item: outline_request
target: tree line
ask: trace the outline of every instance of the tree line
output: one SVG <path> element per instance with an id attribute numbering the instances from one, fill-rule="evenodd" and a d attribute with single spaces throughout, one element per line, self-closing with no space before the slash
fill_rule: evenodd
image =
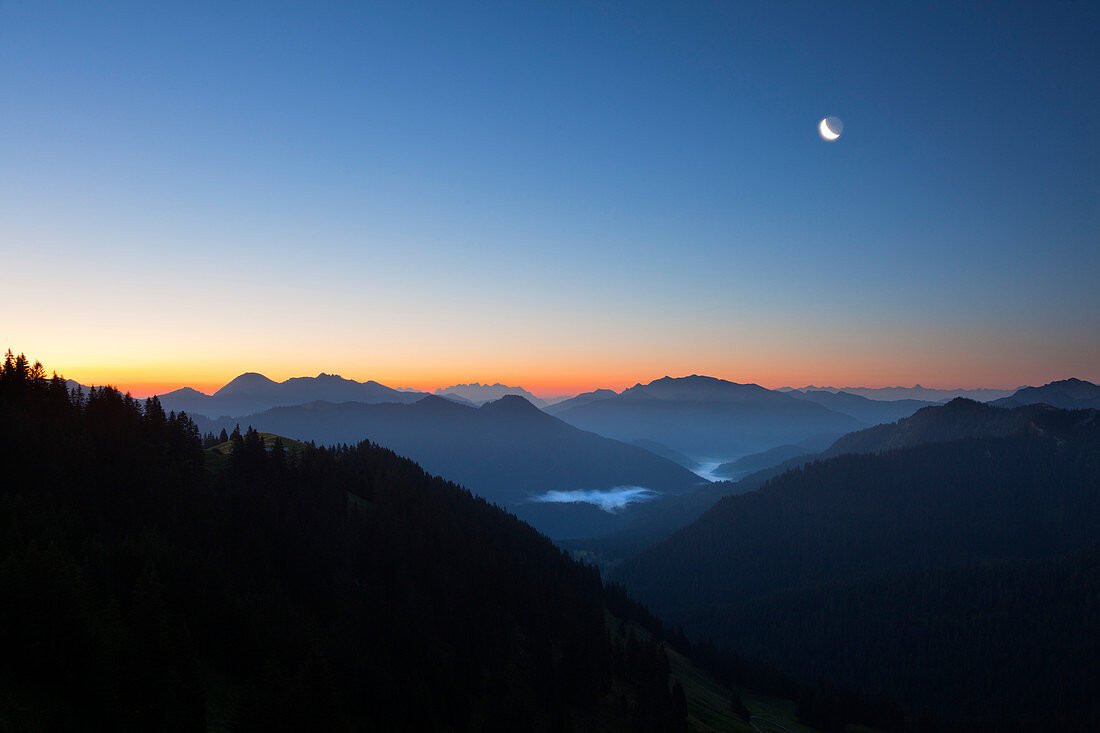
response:
<path id="1" fill-rule="evenodd" d="M 8 352 L 0 376 L 0 728 L 18 730 L 338 730 L 663 731 L 682 728 L 686 709 L 661 646 L 618 638 L 606 625 L 605 589 L 595 568 L 578 562 L 511 515 L 373 443 L 287 450 L 279 440 L 269 447 L 253 429 L 225 436 L 233 445 L 227 456 L 203 449 L 218 437 L 202 436 L 185 413 L 166 413 L 156 398 L 140 401 L 110 388 L 70 391 L 61 378 Z"/>

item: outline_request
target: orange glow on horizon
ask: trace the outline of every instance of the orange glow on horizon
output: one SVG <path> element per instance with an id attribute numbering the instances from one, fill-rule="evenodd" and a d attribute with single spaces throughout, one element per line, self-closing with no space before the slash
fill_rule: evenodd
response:
<path id="1" fill-rule="evenodd" d="M 176 347 L 169 351 L 150 345 L 139 351 L 83 346 L 52 349 L 45 344 L 26 343 L 28 358 L 41 360 L 46 369 L 86 385 L 110 385 L 141 398 L 189 386 L 210 395 L 244 372 L 258 372 L 275 381 L 327 373 L 362 382 L 372 380 L 393 388 L 409 388 L 430 392 L 441 387 L 475 382 L 522 387 L 545 399 L 603 388 L 618 391 L 666 376 L 677 377 L 698 374 L 771 388 L 816 386 L 873 388 L 921 385 L 928 388 L 953 389 L 995 388 L 1008 390 L 1073 377 L 1100 382 L 1088 349 L 1067 357 L 1037 349 L 1012 359 L 1013 344 L 980 352 L 938 348 L 935 340 L 899 344 L 897 349 L 871 340 L 856 340 L 827 350 L 819 343 L 789 340 L 739 349 L 717 341 L 704 350 L 677 349 L 666 343 L 573 344 L 567 349 L 545 344 L 528 344 L 506 349 L 429 343 L 370 348 L 294 350 L 240 347 L 223 350 Z"/>
<path id="2" fill-rule="evenodd" d="M 1024 384 L 926 380 L 878 379 L 808 377 L 795 375 L 800 370 L 777 370 L 767 378 L 727 373 L 722 370 L 641 370 L 627 378 L 609 369 L 589 372 L 545 369 L 512 372 L 487 377 L 466 374 L 464 370 L 457 370 L 458 378 L 434 369 L 429 373 L 401 376 L 397 373 L 359 374 L 340 374 L 345 378 L 363 382 L 372 380 L 393 388 L 412 389 L 430 393 L 441 387 L 478 382 L 491 385 L 497 383 L 523 388 L 542 398 L 574 395 L 599 389 L 611 389 L 618 392 L 640 383 L 645 384 L 665 376 L 680 377 L 696 374 L 711 376 L 739 383 L 754 383 L 770 389 L 813 385 L 835 387 L 910 387 L 916 384 L 935 389 L 971 389 L 980 388 L 1013 389 Z M 295 372 L 255 369 L 225 372 L 223 376 L 214 376 L 207 373 L 193 380 L 178 375 L 174 369 L 168 374 L 154 368 L 142 374 L 129 370 L 114 372 L 109 368 L 88 368 L 63 376 L 88 386 L 110 386 L 139 399 L 188 387 L 210 395 L 242 373 L 256 371 L 278 383 L 294 377 L 317 376 L 318 370 L 300 370 Z M 1073 375 L 1060 375 L 1037 383 L 1043 383 Z M 337 370 L 328 370 L 324 373 L 341 373 Z"/>

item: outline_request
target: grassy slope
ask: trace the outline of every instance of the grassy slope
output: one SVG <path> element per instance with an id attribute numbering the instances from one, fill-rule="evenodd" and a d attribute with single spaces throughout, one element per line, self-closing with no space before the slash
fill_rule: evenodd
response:
<path id="1" fill-rule="evenodd" d="M 287 450 L 300 450 L 304 448 L 305 444 L 299 441 L 280 436 L 270 433 L 261 432 L 260 435 L 264 443 L 265 448 L 272 448 L 277 437 L 281 438 L 284 446 Z M 207 450 L 218 454 L 227 455 L 231 452 L 231 441 L 227 441 L 211 447 Z"/>
<path id="2" fill-rule="evenodd" d="M 755 729 L 734 714 L 731 708 L 732 691 L 693 664 L 690 660 L 674 650 L 666 648 L 670 664 L 672 676 L 679 680 L 684 689 L 688 704 L 688 721 L 690 729 L 702 733 L 756 733 Z M 796 733 L 820 733 L 817 729 L 797 723 L 797 706 L 795 701 L 758 695 L 747 691 L 741 691 L 742 701 L 752 714 L 771 720 Z M 619 620 L 608 612 L 608 625 L 614 635 L 619 626 Z M 650 633 L 638 625 L 631 625 L 636 636 L 648 638 Z M 849 725 L 848 733 L 874 733 L 868 729 Z M 766 730 L 770 727 L 759 721 L 761 729 Z"/>

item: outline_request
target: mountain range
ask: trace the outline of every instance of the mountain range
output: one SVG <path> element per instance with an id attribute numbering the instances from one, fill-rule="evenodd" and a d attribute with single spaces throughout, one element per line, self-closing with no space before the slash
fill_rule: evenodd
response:
<path id="1" fill-rule="evenodd" d="M 1057 381 L 1038 387 L 1024 387 L 1008 397 L 996 400 L 990 403 L 998 406 L 1007 407 L 1041 403 L 1065 409 L 1100 409 L 1100 385 L 1076 378 Z"/>
<path id="2" fill-rule="evenodd" d="M 428 471 L 459 481 L 481 496 L 522 514 L 528 509 L 537 513 L 540 508 L 531 503 L 548 492 L 594 491 L 634 486 L 662 494 L 687 492 L 706 482 L 682 466 L 640 448 L 578 429 L 542 411 L 519 396 L 510 395 L 476 408 L 429 395 L 411 404 L 381 404 L 314 402 L 299 406 L 275 408 L 247 416 L 199 423 L 204 432 L 250 425 L 256 429 L 297 439 L 332 445 L 370 440 L 413 459 Z M 573 506 L 577 512 L 586 513 L 590 506 Z"/>
<path id="3" fill-rule="evenodd" d="M 980 406 L 947 412 L 927 411 L 923 408 L 914 412 L 911 420 L 903 420 L 896 426 L 884 423 L 842 436 L 823 451 L 810 450 L 803 446 L 782 446 L 719 466 L 713 472 L 716 477 L 728 477 L 738 479 L 745 490 L 755 489 L 769 478 L 812 461 L 850 453 L 866 453 L 925 442 L 929 439 L 928 431 L 943 436 L 948 416 L 955 415 L 964 422 L 954 427 L 956 438 L 977 427 L 966 423 L 966 418 L 981 410 Z M 1049 383 L 1041 387 L 1024 387 L 1008 397 L 978 405 L 1005 407 L 1045 404 L 1068 409 L 1085 409 L 1099 406 L 1100 387 L 1087 381 L 1072 378 Z M 999 430 L 1009 431 L 1020 427 L 1013 422 L 1017 417 L 1001 417 L 984 424 L 983 430 L 992 430 L 1002 421 Z M 935 415 L 935 427 L 926 426 L 926 417 Z M 973 401 L 957 398 L 946 405 L 962 400 L 962 405 Z M 894 404 L 884 401 L 882 405 Z"/>
<path id="4" fill-rule="evenodd" d="M 184 411 L 191 415 L 200 415 L 211 418 L 246 415 L 275 407 L 299 405 L 314 401 L 378 403 L 411 403 L 423 398 L 425 393 L 392 389 L 375 381 L 359 382 L 323 372 L 316 377 L 298 377 L 276 382 L 261 374 L 250 372 L 238 376 L 210 396 L 188 387 L 159 395 L 159 400 L 166 410 Z"/>
<path id="5" fill-rule="evenodd" d="M 740 384 L 710 377 L 694 375 L 683 378 L 665 377 L 646 384 L 638 384 L 617 394 L 606 390 L 588 393 L 547 408 L 548 412 L 575 426 L 627 442 L 652 441 L 697 460 L 709 458 L 731 458 L 825 434 L 837 436 L 863 426 L 864 422 L 811 401 L 764 388 L 755 384 Z"/>
<path id="6" fill-rule="evenodd" d="M 936 403 L 931 401 L 912 399 L 887 400 L 883 399 L 872 399 L 843 390 L 834 392 L 825 390 L 798 390 L 785 393 L 793 397 L 816 403 L 834 411 L 849 415 L 868 425 L 891 422 L 907 417 L 922 408 Z"/>
<path id="7" fill-rule="evenodd" d="M 819 387 L 811 385 L 800 389 L 791 387 L 780 388 L 780 391 L 822 391 L 837 392 L 841 391 L 879 401 L 889 401 L 913 399 L 931 402 L 944 402 L 957 397 L 963 397 L 977 401 L 990 401 L 1008 396 L 1021 388 L 1013 389 L 979 388 L 973 389 L 955 388 L 957 389 L 929 388 L 917 384 L 912 387 L 887 387 L 879 388 L 857 387 Z"/>
<path id="8" fill-rule="evenodd" d="M 773 478 L 756 491 L 722 499 L 694 522 L 620 566 L 612 576 L 669 620 L 748 656 L 774 660 L 784 671 L 808 681 L 821 674 L 868 690 L 887 687 L 912 706 L 930 705 L 968 729 L 1033 729 L 1053 707 L 1087 717 L 1098 712 L 1089 670 L 1100 647 L 1087 604 L 1100 587 L 1100 566 L 1096 530 L 1100 522 L 1100 411 L 1069 411 L 1038 404 L 1008 409 L 957 398 L 944 406 L 924 408 L 912 417 L 845 436 L 824 457 Z"/>
<path id="9" fill-rule="evenodd" d="M 460 398 L 475 405 L 480 405 L 510 395 L 518 395 L 538 407 L 546 406 L 547 402 L 521 387 L 514 387 L 497 383 L 492 385 L 476 383 L 454 385 L 449 387 L 439 388 L 434 391 L 435 395 L 445 397 L 451 396 Z"/>
<path id="10" fill-rule="evenodd" d="M 907 419 L 854 431 L 829 442 L 825 449 L 811 441 L 781 445 L 719 465 L 709 473 L 717 480 L 688 493 L 665 496 L 650 503 L 630 507 L 603 530 L 567 543 L 572 550 L 584 552 L 611 566 L 668 536 L 696 519 L 722 498 L 754 491 L 775 477 L 814 462 L 852 453 L 871 453 L 968 436 L 1004 436 L 1020 430 L 1035 416 L 1045 414 L 1050 408 L 1034 405 L 1023 410 L 1008 412 L 984 403 L 959 398 L 946 404 L 922 408 Z M 1054 390 L 1059 389 L 1060 382 L 1054 382 Z M 1043 392 L 1028 392 L 1035 396 Z"/>
<path id="11" fill-rule="evenodd" d="M 603 569 L 693 636 L 710 638 L 749 659 L 765 659 L 804 683 L 822 677 L 869 692 L 887 688 L 913 710 L 926 706 L 960 729 L 1029 730 L 1055 719 L 1060 729 L 1088 729 L 1097 718 L 1092 667 L 1100 648 L 1089 611 L 1100 588 L 1100 502 L 1100 412 L 1089 408 L 1100 388 L 1077 378 L 1022 390 L 988 405 L 957 397 L 943 405 L 869 400 L 859 395 L 818 390 L 788 394 L 694 375 L 577 397 L 562 412 L 601 410 L 599 404 L 629 405 L 654 425 L 711 411 L 725 418 L 711 426 L 764 424 L 777 414 L 839 416 L 859 425 L 900 415 L 898 419 L 845 433 L 820 453 L 800 454 L 823 434 L 777 445 L 734 463 L 743 471 L 788 459 L 738 482 L 705 483 L 678 464 L 691 462 L 665 433 L 630 445 L 571 426 L 513 394 L 478 406 L 403 391 L 415 403 L 315 402 L 262 410 L 244 419 L 265 431 L 334 445 L 368 439 L 416 458 L 430 471 L 458 478 L 576 550 L 565 538 L 633 532 L 634 556 Z M 332 452 L 354 460 L 363 484 L 349 506 L 370 516 L 385 451 L 364 446 Z M 584 501 L 532 502 L 550 492 L 610 491 L 651 489 L 655 497 L 612 513 Z M 253 376 L 222 395 L 226 403 L 269 395 L 277 383 Z M 298 396 L 329 383 L 339 393 L 361 383 L 323 375 L 300 383 Z M 105 397 L 131 410 L 134 403 L 101 392 L 88 417 L 100 421 Z M 234 427 L 238 418 L 198 422 L 206 430 Z M 144 411 L 155 419 L 156 404 Z"/>
<path id="12" fill-rule="evenodd" d="M 626 533 L 629 547 L 660 538 L 699 515 L 724 495 L 751 490 L 773 475 L 818 458 L 861 451 L 858 441 L 876 441 L 856 429 L 902 418 L 931 403 L 914 400 L 878 401 L 848 393 L 819 390 L 783 392 L 706 377 L 665 378 L 616 393 L 608 389 L 586 393 L 538 411 L 530 401 L 513 394 L 485 404 L 498 406 L 480 412 L 472 401 L 499 392 L 527 390 L 500 385 L 458 385 L 439 390 L 444 395 L 426 400 L 424 393 L 395 390 L 373 381 L 362 383 L 327 374 L 277 383 L 259 374 L 243 374 L 210 396 L 186 388 L 160 397 L 163 407 L 199 416 L 212 413 L 234 416 L 211 422 L 196 419 L 206 429 L 232 429 L 238 422 L 270 432 L 328 444 L 370 439 L 416 459 L 431 471 L 455 477 L 482 495 L 507 506 L 555 538 L 588 538 Z M 1087 398 L 1090 383 L 1073 380 L 1018 392 L 1012 399 L 1032 399 L 1063 392 Z M 600 502 L 603 496 L 569 492 L 601 492 L 641 489 L 633 498 L 644 502 L 607 511 L 587 502 Z M 709 485 L 682 468 L 710 477 L 744 478 L 738 485 Z M 725 455 L 740 458 L 704 472 L 700 458 Z M 852 431 L 822 454 L 814 447 Z M 531 501 L 557 491 L 553 503 Z"/>

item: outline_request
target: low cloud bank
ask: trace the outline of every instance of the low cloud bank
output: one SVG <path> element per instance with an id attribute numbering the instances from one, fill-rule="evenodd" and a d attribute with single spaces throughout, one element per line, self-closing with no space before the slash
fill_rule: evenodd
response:
<path id="1" fill-rule="evenodd" d="M 593 504 L 610 513 L 614 513 L 621 510 L 631 503 L 646 501 L 656 497 L 658 493 L 645 487 L 633 486 L 621 486 L 605 490 L 586 490 L 550 491 L 532 498 L 535 502 L 564 503 L 584 502 Z"/>

